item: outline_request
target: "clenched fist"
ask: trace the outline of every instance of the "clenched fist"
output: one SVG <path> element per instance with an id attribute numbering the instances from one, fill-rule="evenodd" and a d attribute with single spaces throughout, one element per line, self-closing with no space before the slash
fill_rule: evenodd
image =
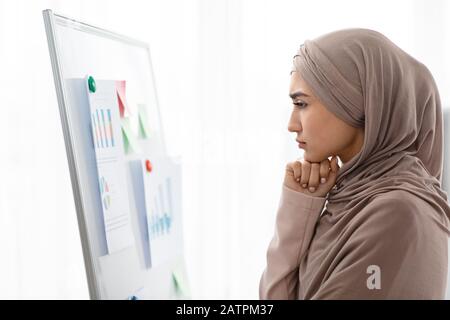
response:
<path id="1" fill-rule="evenodd" d="M 325 197 L 335 184 L 339 168 L 337 157 L 333 156 L 330 160 L 326 159 L 319 163 L 314 163 L 304 160 L 298 160 L 287 164 L 284 182 L 285 186 L 296 191 L 304 193 L 312 196 L 321 197 Z"/>

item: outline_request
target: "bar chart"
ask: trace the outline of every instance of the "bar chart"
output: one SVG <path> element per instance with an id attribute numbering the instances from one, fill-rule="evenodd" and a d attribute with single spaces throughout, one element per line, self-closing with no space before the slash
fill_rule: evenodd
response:
<path id="1" fill-rule="evenodd" d="M 164 182 L 159 184 L 155 190 L 157 194 L 153 194 L 153 199 L 150 211 L 149 218 L 149 227 L 150 239 L 156 239 L 165 235 L 170 234 L 173 214 L 172 213 L 172 198 L 171 183 L 171 179 L 172 178 L 168 177 L 162 181 Z"/>
<path id="2" fill-rule="evenodd" d="M 92 128 L 94 140 L 94 146 L 99 149 L 100 148 L 109 148 L 115 146 L 115 142 L 112 123 L 111 116 L 111 109 L 97 109 L 91 115 L 92 119 Z"/>

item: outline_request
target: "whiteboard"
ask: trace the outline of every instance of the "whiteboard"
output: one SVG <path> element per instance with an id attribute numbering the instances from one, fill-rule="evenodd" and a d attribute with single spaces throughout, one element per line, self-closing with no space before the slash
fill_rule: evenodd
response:
<path id="1" fill-rule="evenodd" d="M 167 155 L 157 97 L 148 44 L 56 14 L 46 9 L 43 14 L 53 72 L 69 167 L 89 290 L 91 299 L 183 299 L 189 297 L 183 252 L 181 205 L 181 167 L 179 159 L 169 159 Z M 114 253 L 108 253 L 106 241 L 95 154 L 92 141 L 91 120 L 85 80 L 87 75 L 106 80 L 125 80 L 127 85 L 127 100 L 132 113 L 137 111 L 131 107 L 143 102 L 147 107 L 149 126 L 152 130 L 150 139 L 136 139 L 140 150 L 125 154 L 125 178 L 123 182 L 128 191 L 129 209 L 134 242 L 132 246 Z M 174 202 L 174 211 L 176 215 L 172 230 L 172 236 L 177 245 L 177 250 L 163 263 L 156 265 L 148 264 L 148 249 L 145 241 L 147 232 L 143 217 L 146 213 L 142 212 L 143 190 L 136 182 L 138 178 L 133 164 L 145 157 L 168 159 L 177 177 L 173 186 L 174 192 L 177 196 Z M 137 117 L 130 117 L 131 125 L 136 125 Z"/>

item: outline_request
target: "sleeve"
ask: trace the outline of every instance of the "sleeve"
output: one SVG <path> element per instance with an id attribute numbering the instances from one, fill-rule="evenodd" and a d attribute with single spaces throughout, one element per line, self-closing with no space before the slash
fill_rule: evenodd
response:
<path id="1" fill-rule="evenodd" d="M 377 200 L 370 204 L 358 214 L 357 224 L 349 227 L 343 237 L 349 238 L 334 260 L 334 265 L 330 266 L 329 275 L 323 282 L 318 290 L 311 298 L 316 299 L 442 299 L 445 294 L 447 267 L 447 235 L 438 228 L 433 217 L 433 208 L 404 198 Z"/>
<path id="2" fill-rule="evenodd" d="M 275 233 L 269 245 L 267 252 L 267 264 L 260 280 L 259 289 L 259 293 L 260 299 L 296 299 L 298 286 L 298 268 L 302 257 L 306 250 L 314 232 L 315 223 L 320 215 L 326 200 L 325 198 L 310 196 L 293 190 L 283 185 L 280 201 L 276 217 L 275 229 Z"/>

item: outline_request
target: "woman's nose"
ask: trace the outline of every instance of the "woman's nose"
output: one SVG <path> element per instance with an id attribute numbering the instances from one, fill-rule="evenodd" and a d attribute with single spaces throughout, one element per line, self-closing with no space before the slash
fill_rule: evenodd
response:
<path id="1" fill-rule="evenodd" d="M 302 128 L 301 123 L 299 117 L 296 116 L 295 112 L 292 112 L 290 119 L 288 123 L 288 131 L 291 132 L 297 132 L 301 131 Z"/>

